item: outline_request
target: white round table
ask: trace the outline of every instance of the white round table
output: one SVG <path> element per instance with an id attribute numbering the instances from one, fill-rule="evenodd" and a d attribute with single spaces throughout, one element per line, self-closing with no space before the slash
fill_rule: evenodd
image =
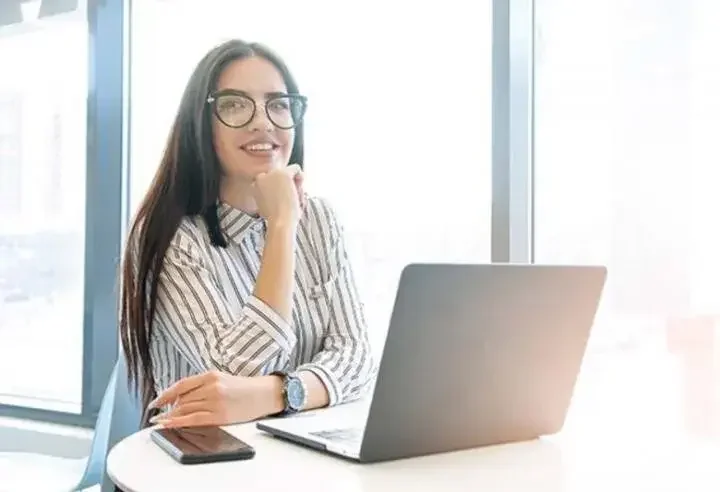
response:
<path id="1" fill-rule="evenodd" d="M 147 429 L 125 439 L 112 450 L 108 458 L 108 472 L 112 480 L 125 492 L 153 492 L 186 490 L 229 491 L 338 492 L 411 490 L 416 492 L 433 491 L 510 491 L 557 492 L 625 490 L 639 491 L 716 492 L 720 489 L 720 447 L 713 443 L 665 441 L 661 433 L 655 441 L 628 443 L 619 438 L 597 439 L 595 448 L 560 437 L 376 464 L 356 464 L 268 436 L 248 424 L 226 427 L 230 432 L 254 446 L 258 452 L 253 460 L 199 465 L 179 465 L 152 442 Z"/>
<path id="2" fill-rule="evenodd" d="M 148 428 L 125 439 L 112 450 L 108 458 L 108 472 L 112 480 L 125 492 L 194 490 L 223 491 L 285 491 L 342 492 L 389 490 L 436 491 L 443 490 L 479 490 L 480 485 L 488 490 L 536 490 L 539 485 L 548 490 L 556 490 L 555 485 L 561 482 L 561 462 L 559 450 L 550 442 L 538 441 L 369 465 L 354 463 L 274 438 L 256 430 L 254 424 L 226 427 L 230 432 L 256 448 L 256 456 L 253 460 L 197 465 L 179 465 L 151 440 Z M 516 473 L 520 468 L 525 473 Z"/>
<path id="3" fill-rule="evenodd" d="M 257 430 L 254 424 L 227 426 L 227 430 L 256 448 L 256 456 L 253 460 L 200 465 L 179 465 L 151 440 L 147 429 L 128 437 L 113 448 L 108 457 L 107 468 L 111 479 L 126 492 L 213 491 L 353 492 L 358 491 L 508 491 L 559 492 L 624 490 L 667 492 L 720 491 L 720 438 L 713 427 L 702 430 L 690 424 L 698 410 L 687 407 L 688 397 L 673 360 L 644 358 L 634 353 L 628 361 L 615 360 L 593 371 L 590 380 L 583 377 L 564 431 L 558 435 L 532 441 L 374 464 L 358 464 L 271 437 Z M 720 407 L 711 406 L 705 411 L 720 412 Z"/>

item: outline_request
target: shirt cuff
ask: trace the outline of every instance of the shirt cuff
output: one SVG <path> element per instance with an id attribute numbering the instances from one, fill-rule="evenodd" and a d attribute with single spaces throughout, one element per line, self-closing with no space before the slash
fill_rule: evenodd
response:
<path id="1" fill-rule="evenodd" d="M 278 345 L 284 352 L 288 353 L 292 351 L 297 342 L 297 337 L 289 323 L 282 318 L 276 311 L 256 296 L 250 296 L 246 302 L 244 310 L 247 316 L 251 319 L 267 333 Z"/>
<path id="2" fill-rule="evenodd" d="M 329 400 L 329 406 L 333 406 L 341 402 L 341 394 L 339 390 L 340 387 L 336 377 L 327 370 L 324 366 L 314 363 L 309 363 L 300 366 L 297 368 L 297 372 L 306 371 L 312 372 L 314 374 L 321 380 L 328 392 Z"/>

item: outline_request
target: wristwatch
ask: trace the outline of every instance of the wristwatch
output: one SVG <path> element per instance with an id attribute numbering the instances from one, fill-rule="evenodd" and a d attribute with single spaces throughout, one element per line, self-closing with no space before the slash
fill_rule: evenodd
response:
<path id="1" fill-rule="evenodd" d="M 284 415 L 296 413 L 300 411 L 306 406 L 307 400 L 307 389 L 305 384 L 301 378 L 296 374 L 291 373 L 287 373 L 283 371 L 276 371 L 270 374 L 280 376 L 283 382 L 282 393 L 285 409 L 277 415 Z"/>

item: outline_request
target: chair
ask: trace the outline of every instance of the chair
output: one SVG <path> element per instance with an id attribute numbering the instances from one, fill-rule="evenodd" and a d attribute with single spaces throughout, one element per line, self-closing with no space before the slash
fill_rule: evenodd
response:
<path id="1" fill-rule="evenodd" d="M 80 459 L 70 459 L 31 453 L 0 453 L 0 490 L 9 492 L 20 491 L 24 492 L 41 491 L 79 491 L 102 484 L 102 492 L 113 491 L 114 486 L 105 472 L 105 459 L 110 449 L 123 438 L 139 430 L 141 417 L 140 406 L 127 389 L 127 366 L 124 358 L 121 354 L 114 368 L 105 391 L 97 419 L 89 457 Z"/>
<path id="2" fill-rule="evenodd" d="M 112 447 L 126 437 L 138 431 L 141 427 L 142 411 L 142 406 L 134 394 L 129 391 L 127 383 L 128 377 L 127 365 L 124 357 L 121 353 L 116 367 L 117 371 L 116 381 L 114 387 L 114 401 L 112 406 L 111 425 L 107 426 L 109 430 L 106 441 L 102 450 L 101 461 L 98 467 L 102 474 L 102 492 L 111 492 L 115 490 L 115 486 L 108 476 L 105 470 L 105 459 Z"/>

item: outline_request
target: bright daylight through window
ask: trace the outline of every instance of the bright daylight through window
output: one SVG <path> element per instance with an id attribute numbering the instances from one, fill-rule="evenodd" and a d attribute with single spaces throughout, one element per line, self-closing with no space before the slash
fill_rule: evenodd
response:
<path id="1" fill-rule="evenodd" d="M 0 403 L 75 413 L 80 411 L 82 388 L 84 293 L 87 62 L 87 22 L 83 12 L 45 17 L 39 2 L 22 3 L 22 10 L 3 9 L 0 14 L 0 187 L 0 375 Z"/>
<path id="2" fill-rule="evenodd" d="M 686 332 L 702 319 L 720 316 L 720 233 L 717 226 L 720 197 L 716 190 L 720 177 L 720 153 L 715 142 L 720 131 L 720 59 L 715 52 L 720 40 L 714 20 L 719 16 L 720 8 L 715 0 L 671 1 L 627 0 L 538 0 L 536 14 L 535 227 L 535 261 L 542 263 L 600 263 L 609 266 L 608 281 L 594 332 L 594 348 L 653 346 L 663 349 L 668 328 L 678 322 Z"/>

